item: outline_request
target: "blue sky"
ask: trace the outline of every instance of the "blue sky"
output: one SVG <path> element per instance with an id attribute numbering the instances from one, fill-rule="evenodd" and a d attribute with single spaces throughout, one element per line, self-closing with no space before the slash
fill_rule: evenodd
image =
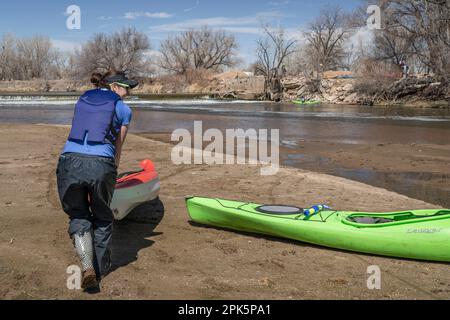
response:
<path id="1" fill-rule="evenodd" d="M 316 0 L 312 1 L 300 0 L 166 0 L 162 1 L 144 0 L 121 1 L 111 0 L 34 1 L 16 0 L 2 3 L 0 14 L 0 33 L 11 33 L 21 36 L 29 36 L 37 34 L 49 36 L 57 47 L 68 50 L 88 39 L 94 34 L 100 32 L 110 32 L 126 26 L 134 26 L 139 30 L 148 34 L 152 44 L 153 50 L 157 50 L 161 41 L 169 34 L 206 24 L 215 28 L 221 28 L 234 33 L 239 41 L 242 58 L 248 63 L 254 60 L 254 53 L 255 41 L 259 36 L 259 23 L 261 19 L 284 27 L 293 35 L 300 32 L 312 18 L 316 16 L 322 7 L 338 5 L 347 10 L 353 9 L 361 4 L 362 0 Z M 66 17 L 65 12 L 68 6 L 73 4 L 81 7 L 81 30 L 67 30 L 66 25 Z"/>

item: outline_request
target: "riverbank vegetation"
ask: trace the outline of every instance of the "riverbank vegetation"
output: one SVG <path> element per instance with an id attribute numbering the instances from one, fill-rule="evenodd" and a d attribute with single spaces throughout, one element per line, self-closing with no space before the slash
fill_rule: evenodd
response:
<path id="1" fill-rule="evenodd" d="M 108 34 L 100 32 L 71 52 L 63 52 L 56 49 L 48 37 L 36 36 L 29 38 L 20 38 L 10 34 L 3 35 L 0 47 L 0 91 L 26 91 L 17 81 L 41 81 L 41 91 L 68 90 L 81 90 L 85 81 L 92 72 L 123 71 L 142 79 L 141 91 L 151 93 L 197 92 L 212 93 L 222 97 L 243 97 L 272 100 L 313 99 L 334 103 L 358 103 L 369 104 L 392 103 L 407 103 L 412 101 L 433 100 L 447 106 L 450 99 L 450 5 L 448 1 L 432 0 L 377 0 L 381 13 L 381 26 L 375 30 L 368 28 L 367 2 L 362 1 L 361 8 L 353 12 L 346 12 L 338 7 L 326 7 L 304 28 L 294 35 L 279 26 L 273 27 L 267 22 L 261 21 L 261 35 L 255 43 L 255 60 L 248 65 L 240 59 L 238 41 L 232 33 L 206 26 L 169 35 L 156 51 L 152 46 L 151 38 L 145 33 L 130 27 Z"/>

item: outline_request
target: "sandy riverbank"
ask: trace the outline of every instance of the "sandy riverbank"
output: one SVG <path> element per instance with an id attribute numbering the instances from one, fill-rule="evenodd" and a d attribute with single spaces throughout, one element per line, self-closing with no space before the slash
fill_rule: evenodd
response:
<path id="1" fill-rule="evenodd" d="M 125 149 L 121 172 L 135 168 L 140 160 L 147 158 L 153 159 L 162 178 L 161 199 L 165 206 L 165 218 L 156 229 L 150 225 L 127 223 L 117 224 L 114 242 L 114 259 L 115 271 L 104 280 L 101 293 L 93 296 L 66 289 L 66 267 L 76 262 L 71 245 L 66 233 L 67 219 L 61 210 L 56 195 L 54 174 L 57 157 L 69 130 L 65 127 L 22 125 L 0 125 L 0 176 L 4 182 L 0 187 L 0 299 L 74 298 L 89 299 L 281 299 L 400 299 L 407 298 L 444 299 L 450 297 L 449 265 L 376 257 L 327 249 L 294 242 L 197 227 L 190 224 L 184 205 L 184 195 L 201 195 L 268 203 L 272 202 L 295 204 L 302 206 L 326 202 L 338 209 L 386 211 L 416 208 L 431 208 L 435 206 L 381 189 L 339 178 L 295 169 L 282 168 L 276 176 L 260 177 L 258 167 L 242 166 L 173 166 L 170 160 L 171 144 L 130 135 Z M 381 291 L 371 291 L 366 288 L 367 268 L 371 265 L 380 265 L 383 274 Z"/>

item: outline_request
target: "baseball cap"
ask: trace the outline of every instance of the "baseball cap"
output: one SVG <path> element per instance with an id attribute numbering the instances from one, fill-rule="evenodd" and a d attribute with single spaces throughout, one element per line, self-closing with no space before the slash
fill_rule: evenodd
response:
<path id="1" fill-rule="evenodd" d="M 123 74 L 118 74 L 120 75 L 116 75 L 108 77 L 104 80 L 109 84 L 111 84 L 115 83 L 120 86 L 127 88 L 132 89 L 136 88 L 139 84 L 139 82 L 135 80 L 132 80 L 127 77 Z"/>

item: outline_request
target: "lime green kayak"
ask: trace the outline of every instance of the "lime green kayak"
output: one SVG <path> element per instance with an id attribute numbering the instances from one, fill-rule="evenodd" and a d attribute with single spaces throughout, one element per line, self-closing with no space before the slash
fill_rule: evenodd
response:
<path id="1" fill-rule="evenodd" d="M 304 209 L 282 206 L 264 206 L 256 204 L 225 200 L 197 197 L 186 198 L 187 209 L 191 218 L 194 222 L 206 225 L 240 231 L 280 237 L 338 249 L 387 256 L 422 260 L 450 262 L 450 210 L 422 210 L 387 213 L 362 213 L 325 210 L 309 216 L 304 215 Z"/>
<path id="2" fill-rule="evenodd" d="M 314 105 L 321 104 L 321 102 L 316 100 L 300 101 L 302 100 L 294 100 L 292 101 L 294 104 L 301 105 Z"/>

